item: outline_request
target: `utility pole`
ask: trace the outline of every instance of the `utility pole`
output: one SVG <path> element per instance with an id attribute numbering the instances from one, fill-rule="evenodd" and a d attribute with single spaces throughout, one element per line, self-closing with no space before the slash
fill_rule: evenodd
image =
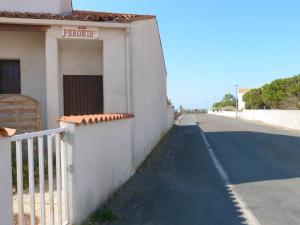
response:
<path id="1" fill-rule="evenodd" d="M 239 85 L 237 84 L 235 85 L 236 91 L 236 119 L 238 116 L 238 89 Z"/>

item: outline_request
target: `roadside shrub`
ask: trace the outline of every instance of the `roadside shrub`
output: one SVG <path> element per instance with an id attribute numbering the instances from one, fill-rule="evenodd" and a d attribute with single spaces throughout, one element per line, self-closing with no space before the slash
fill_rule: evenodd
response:
<path id="1" fill-rule="evenodd" d="M 271 83 L 267 84 L 262 87 L 257 89 L 253 89 L 246 93 L 243 98 L 246 104 L 246 109 L 261 109 L 265 108 L 270 109 L 300 109 L 300 74 L 292 77 L 282 79 L 278 79 L 271 82 Z"/>
<path id="2" fill-rule="evenodd" d="M 258 88 L 259 89 L 252 89 L 243 96 L 243 100 L 245 101 L 246 105 L 246 109 L 261 109 L 265 107 L 265 105 L 262 96 L 262 89 Z"/>
<path id="3" fill-rule="evenodd" d="M 220 102 L 216 102 L 213 106 L 213 109 L 217 110 L 217 111 L 226 109 L 228 111 L 235 110 L 236 104 L 236 99 L 232 94 L 228 93 L 229 94 L 226 94 Z M 231 110 L 228 110 L 229 109 Z"/>

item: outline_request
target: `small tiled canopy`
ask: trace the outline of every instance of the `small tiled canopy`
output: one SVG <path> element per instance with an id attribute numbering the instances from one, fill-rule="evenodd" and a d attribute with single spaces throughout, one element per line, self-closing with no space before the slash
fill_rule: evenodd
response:
<path id="1" fill-rule="evenodd" d="M 132 118 L 135 116 L 132 114 L 95 114 L 97 115 L 92 115 L 74 116 L 64 116 L 59 119 L 59 121 L 64 122 L 73 123 L 77 125 L 83 125 L 97 123 L 112 121 L 116 120 L 120 120 Z"/>
<path id="2" fill-rule="evenodd" d="M 13 136 L 16 132 L 16 130 L 11 128 L 0 127 L 0 136 L 5 137 L 9 137 Z"/>

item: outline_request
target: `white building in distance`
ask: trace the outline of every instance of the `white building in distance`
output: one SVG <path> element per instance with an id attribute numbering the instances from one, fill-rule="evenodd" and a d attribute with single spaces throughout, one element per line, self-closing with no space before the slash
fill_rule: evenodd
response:
<path id="1" fill-rule="evenodd" d="M 245 108 L 245 103 L 243 99 L 244 94 L 245 94 L 252 89 L 247 88 L 239 88 L 238 93 L 238 110 L 244 110 Z"/>

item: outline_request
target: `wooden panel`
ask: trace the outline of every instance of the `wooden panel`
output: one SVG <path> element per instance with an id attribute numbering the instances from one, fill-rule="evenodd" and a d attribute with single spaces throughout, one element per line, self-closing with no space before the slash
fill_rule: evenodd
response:
<path id="1" fill-rule="evenodd" d="M 41 116 L 39 102 L 34 99 L 30 97 L 22 95 L 0 95 L 0 127 L 4 127 L 15 128 L 17 131 L 17 133 L 28 132 L 32 132 L 41 130 Z"/>
<path id="2" fill-rule="evenodd" d="M 11 122 L 17 123 L 18 122 L 36 122 L 36 116 L 27 118 L 26 117 L 22 118 L 21 117 L 15 118 L 0 118 L 0 123 Z"/>
<path id="3" fill-rule="evenodd" d="M 20 112 L 23 113 L 36 113 L 36 109 L 32 108 L 34 109 L 29 109 L 16 107 L 16 108 L 5 109 L 0 108 L 0 114 L 11 114 Z M 1 108 L 1 104 L 0 106 Z"/>
<path id="4" fill-rule="evenodd" d="M 64 116 L 75 115 L 83 115 L 98 114 L 103 113 L 103 80 L 102 76 L 84 75 L 78 76 L 80 75 L 64 75 L 63 81 L 64 91 Z"/>
<path id="5" fill-rule="evenodd" d="M 19 94 L 21 93 L 21 89 L 20 70 L 20 61 L 18 60 L 0 60 L 0 94 Z"/>

